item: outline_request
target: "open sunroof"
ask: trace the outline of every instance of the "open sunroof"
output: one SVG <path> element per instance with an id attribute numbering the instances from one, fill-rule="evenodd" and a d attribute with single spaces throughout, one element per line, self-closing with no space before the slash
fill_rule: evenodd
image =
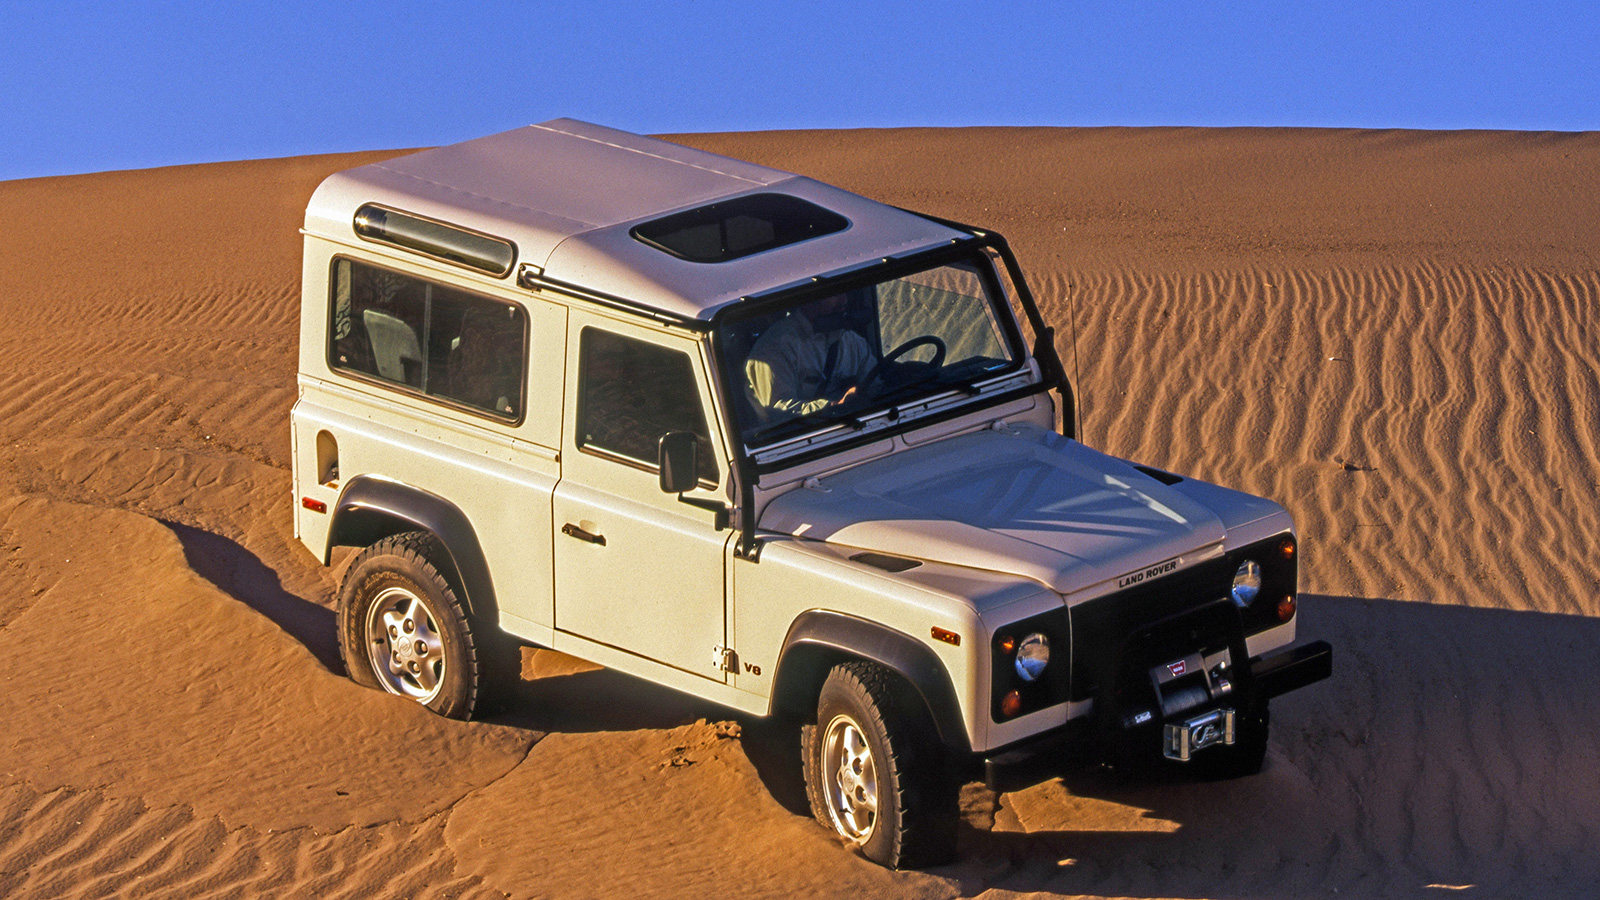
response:
<path id="1" fill-rule="evenodd" d="M 699 263 L 720 263 L 844 230 L 851 224 L 842 216 L 808 201 L 787 194 L 763 193 L 743 196 L 670 215 L 635 226 L 630 232 L 635 239 L 682 259 Z"/>

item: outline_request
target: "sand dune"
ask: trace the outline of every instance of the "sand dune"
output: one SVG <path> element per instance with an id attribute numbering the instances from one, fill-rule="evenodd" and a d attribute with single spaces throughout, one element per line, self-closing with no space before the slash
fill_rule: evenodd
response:
<path id="1" fill-rule="evenodd" d="M 548 653 L 529 654 L 518 707 L 487 723 L 453 724 L 340 677 L 330 611 L 335 579 L 291 539 L 286 415 L 294 397 L 300 214 L 320 177 L 385 153 L 223 164 L 0 183 L 0 542 L 0 652 L 11 675 L 0 736 L 0 897 L 680 897 L 715 889 L 749 896 L 1588 897 L 1600 877 L 1600 704 L 1587 651 L 1600 645 L 1600 352 L 1595 341 L 1600 254 L 1600 135 L 1200 129 L 912 129 L 682 136 L 683 142 L 812 175 L 889 202 L 995 227 L 1010 237 L 1076 365 L 1087 441 L 1111 452 L 1275 497 L 1297 514 L 1304 552 L 1302 633 L 1332 639 L 1340 655 L 1333 680 L 1277 702 L 1267 770 L 1255 779 L 1214 784 L 1128 782 L 1094 770 L 1004 796 L 967 788 L 961 862 L 925 873 L 887 873 L 844 852 L 805 816 L 781 729 Z"/>

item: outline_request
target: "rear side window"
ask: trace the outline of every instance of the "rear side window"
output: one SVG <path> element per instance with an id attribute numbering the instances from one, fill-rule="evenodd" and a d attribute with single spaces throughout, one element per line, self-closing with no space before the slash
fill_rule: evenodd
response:
<path id="1" fill-rule="evenodd" d="M 706 421 L 699 397 L 690 357 L 683 352 L 594 328 L 583 328 L 580 340 L 579 405 L 577 411 L 577 445 L 655 471 L 658 465 L 660 437 L 674 431 L 692 432 L 697 437 L 698 474 L 702 482 L 716 483 L 718 474 Z"/>
<path id="2" fill-rule="evenodd" d="M 524 406 L 523 390 L 528 331 L 527 316 L 519 306 L 343 257 L 333 263 L 329 365 L 336 369 L 506 421 L 520 420 Z"/>

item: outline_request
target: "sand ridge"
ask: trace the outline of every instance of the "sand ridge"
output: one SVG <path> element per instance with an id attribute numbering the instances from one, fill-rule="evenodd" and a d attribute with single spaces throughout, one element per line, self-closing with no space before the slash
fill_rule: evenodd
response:
<path id="1" fill-rule="evenodd" d="M 1097 448 L 1276 498 L 1296 514 L 1304 548 L 1302 633 L 1336 643 L 1335 679 L 1277 702 L 1266 773 L 1223 784 L 1143 783 L 1089 771 L 1002 797 L 967 788 L 960 863 L 925 873 L 885 873 L 844 852 L 806 818 L 784 761 L 790 735 L 671 692 L 545 654 L 528 655 L 520 707 L 486 723 L 446 723 L 340 677 L 330 609 L 336 579 L 291 538 L 287 414 L 294 399 L 300 216 L 321 177 L 395 151 L 0 182 L 0 525 L 0 657 L 11 661 L 0 753 L 0 897 L 504 897 L 681 896 L 713 889 L 753 896 L 1586 897 L 1600 878 L 1600 771 L 1593 740 L 1600 718 L 1587 650 L 1600 644 L 1599 448 L 1600 135 L 1275 129 L 909 129 L 679 136 L 686 143 L 811 175 L 892 203 L 994 227 L 1010 237 L 1079 377 L 1085 436 Z"/>

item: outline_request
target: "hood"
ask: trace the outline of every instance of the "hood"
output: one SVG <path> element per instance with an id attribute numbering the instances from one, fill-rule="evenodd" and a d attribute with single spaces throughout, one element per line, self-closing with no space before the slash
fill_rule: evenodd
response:
<path id="1" fill-rule="evenodd" d="M 761 516 L 761 529 L 889 554 L 1023 576 L 1065 594 L 1214 545 L 1224 538 L 1224 524 L 1206 507 L 1121 461 L 1054 433 L 1032 426 L 1012 426 L 963 435 L 903 451 L 818 480 L 774 499 Z"/>

